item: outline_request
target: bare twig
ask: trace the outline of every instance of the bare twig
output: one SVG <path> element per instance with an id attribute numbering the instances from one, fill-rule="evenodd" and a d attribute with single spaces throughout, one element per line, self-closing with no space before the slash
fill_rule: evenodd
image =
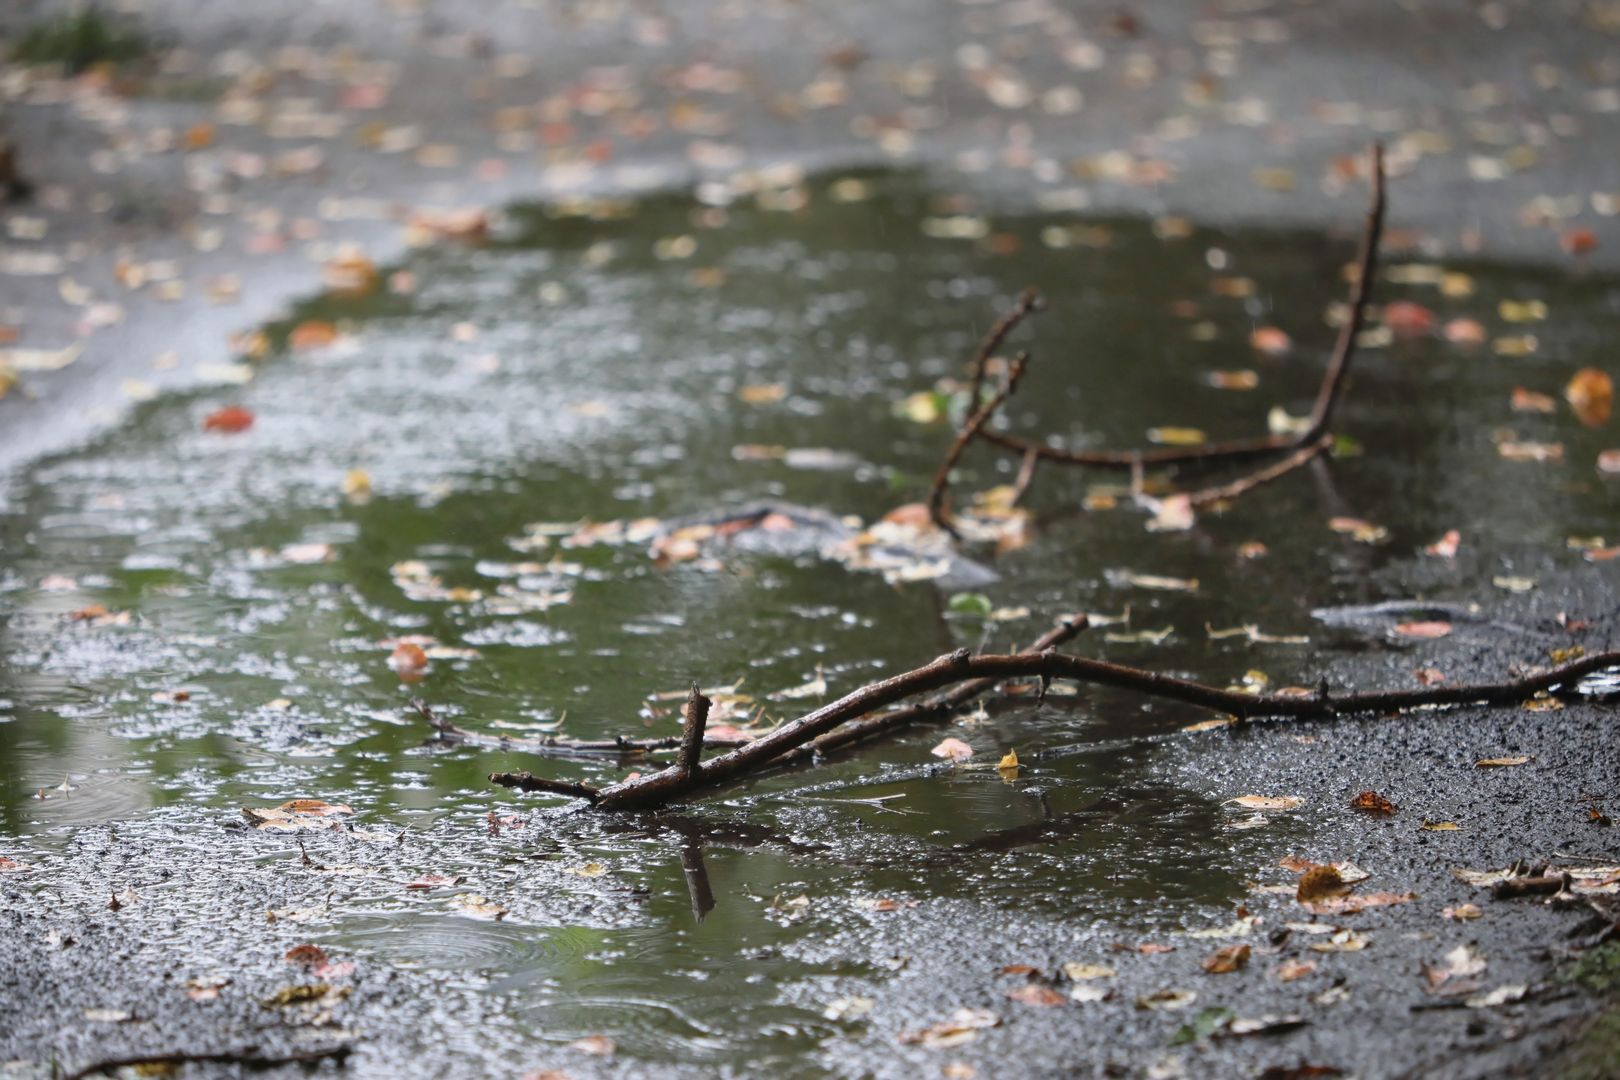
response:
<path id="1" fill-rule="evenodd" d="M 914 723 L 943 720 L 968 702 L 993 688 L 996 679 L 979 679 L 962 683 L 926 701 L 856 721 L 823 735 L 785 754 L 770 764 L 774 767 L 795 764 L 896 730 Z M 1083 612 L 1063 618 L 1051 629 L 1031 643 L 1026 652 L 1039 652 L 1062 644 L 1078 635 L 1088 626 L 1088 618 Z"/>
<path id="2" fill-rule="evenodd" d="M 1562 686 L 1593 671 L 1620 666 L 1620 650 L 1593 654 L 1537 674 L 1499 683 L 1437 686 L 1413 690 L 1388 690 L 1332 696 L 1324 686 L 1312 695 L 1255 695 L 1219 688 L 1166 674 L 1052 651 L 974 656 L 965 649 L 942 656 L 922 667 L 866 686 L 780 727 L 744 746 L 706 762 L 698 779 L 674 767 L 582 794 L 601 809 L 634 809 L 660 805 L 762 768 L 783 755 L 851 721 L 905 698 L 963 682 L 1017 677 L 1064 678 L 1095 685 L 1110 686 L 1223 712 L 1238 718 L 1334 718 L 1434 707 L 1517 702 L 1540 690 Z"/>
<path id="3" fill-rule="evenodd" d="M 1038 310 L 1041 304 L 1039 293 L 1032 287 L 1027 287 L 1020 294 L 1013 307 L 993 324 L 990 330 L 980 342 L 972 364 L 968 404 L 970 412 L 978 410 L 984 381 L 990 359 L 1006 338 L 1031 312 Z"/>
<path id="4" fill-rule="evenodd" d="M 633 758 L 660 751 L 678 750 L 682 744 L 682 735 L 645 739 L 633 739 L 622 736 L 606 740 L 581 740 L 555 736 L 527 739 L 471 732 L 437 716 L 425 702 L 415 699 L 410 705 L 436 730 L 432 741 L 450 744 L 467 745 L 505 752 L 523 752 L 549 757 L 573 757 L 596 758 L 607 756 Z M 730 749 L 744 744 L 749 740 L 739 737 L 711 736 L 704 737 L 704 747 L 711 749 Z"/>
<path id="5" fill-rule="evenodd" d="M 1375 142 L 1369 149 L 1370 200 L 1349 298 L 1349 314 L 1340 331 L 1315 400 L 1309 423 L 1298 435 L 1273 435 L 1178 447 L 1159 447 L 1135 450 L 1070 450 L 987 428 L 976 433 L 977 438 L 1015 453 L 1057 463 L 1129 469 L 1139 465 L 1149 466 L 1237 459 L 1302 448 L 1318 440 L 1327 431 L 1350 369 L 1376 272 L 1377 254 L 1385 212 L 1385 176 L 1381 146 Z M 1016 307 L 1009 315 L 1021 320 L 1030 309 Z M 975 358 L 975 386 L 979 383 L 982 362 Z M 987 338 L 991 348 L 1000 343 Z M 978 355 L 987 354 L 982 345 Z"/>
<path id="6" fill-rule="evenodd" d="M 1031 451 L 1026 451 L 1020 466 L 1009 502 L 1011 506 L 1016 506 L 1027 492 L 1035 476 L 1040 460 L 1039 455 Z"/>
<path id="7" fill-rule="evenodd" d="M 1280 460 L 1225 484 L 1208 487 L 1197 491 L 1186 493 L 1189 505 L 1196 508 L 1235 498 L 1251 490 L 1308 464 L 1332 445 L 1334 437 L 1324 434 L 1311 444 L 1302 447 Z"/>
<path id="8" fill-rule="evenodd" d="M 597 801 L 600 789 L 582 783 L 535 777 L 526 771 L 491 773 L 488 778 L 494 784 L 524 791 L 540 791 L 582 798 L 593 803 Z"/>
<path id="9" fill-rule="evenodd" d="M 676 768 L 687 774 L 691 778 L 696 779 L 702 770 L 701 758 L 708 715 L 712 701 L 701 693 L 698 684 L 693 681 L 686 705 L 682 740 L 676 764 Z"/>
<path id="10" fill-rule="evenodd" d="M 334 1047 L 275 1055 L 261 1054 L 255 1045 L 232 1051 L 159 1053 L 105 1059 L 66 1075 L 62 1080 L 84 1080 L 89 1077 L 127 1067 L 140 1066 L 175 1066 L 193 1063 L 214 1063 L 238 1065 L 248 1069 L 266 1069 L 295 1064 L 307 1064 L 330 1059 L 341 1061 L 353 1051 L 352 1045 L 345 1044 Z"/>
<path id="11" fill-rule="evenodd" d="M 929 514 L 935 525 L 959 539 L 960 535 L 945 512 L 945 500 L 949 482 L 949 475 L 964 451 L 1000 407 L 1014 392 L 1027 367 L 1028 359 L 1027 354 L 1019 353 L 1011 362 L 1002 384 L 992 397 L 974 410 L 958 432 L 933 478 L 928 501 Z"/>

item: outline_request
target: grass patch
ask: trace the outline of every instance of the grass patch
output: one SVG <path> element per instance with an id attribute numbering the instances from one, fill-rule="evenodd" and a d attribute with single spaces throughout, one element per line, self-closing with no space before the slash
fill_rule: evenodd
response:
<path id="1" fill-rule="evenodd" d="M 38 64 L 59 63 L 71 74 L 77 74 L 95 65 L 128 63 L 144 57 L 150 50 L 149 43 L 140 33 L 105 17 L 95 5 L 89 5 L 73 14 L 36 24 L 25 31 L 11 49 L 11 58 L 21 62 Z"/>

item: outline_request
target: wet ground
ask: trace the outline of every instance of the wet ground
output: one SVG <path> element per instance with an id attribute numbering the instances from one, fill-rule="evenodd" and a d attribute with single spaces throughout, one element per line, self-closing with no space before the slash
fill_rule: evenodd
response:
<path id="1" fill-rule="evenodd" d="M 1131 615 L 1076 643 L 1089 653 L 1223 681 L 1411 685 L 1421 667 L 1468 680 L 1610 641 L 1607 569 L 1569 542 L 1613 531 L 1610 484 L 1593 466 L 1607 436 L 1570 413 L 1513 413 L 1514 386 L 1556 394 L 1575 368 L 1597 361 L 1615 320 L 1613 279 L 1451 262 L 1453 299 L 1424 284 L 1382 288 L 1512 339 L 1502 302 L 1546 304 L 1530 358 L 1425 337 L 1365 352 L 1342 429 L 1362 449 L 1259 491 L 1186 533 L 1151 534 L 1129 501 L 1101 510 L 1116 476 L 1046 474 L 1037 483 L 1029 545 L 985 561 L 1000 579 L 979 589 L 1002 618 L 986 622 L 931 581 L 895 584 L 812 554 L 758 555 L 723 548 L 660 567 L 643 547 L 569 546 L 560 523 L 700 513 L 762 497 L 872 518 L 921 492 L 949 430 L 901 414 L 960 368 L 987 316 L 1032 282 L 1051 306 L 1021 337 L 1037 359 L 1011 417 L 1020 429 L 1115 445 L 1142 441 L 1145 428 L 1201 423 L 1217 438 L 1261 429 L 1273 403 L 1299 411 L 1314 387 L 1347 245 L 1298 232 L 1215 233 L 1124 221 L 1009 216 L 989 223 L 1000 255 L 942 233 L 939 195 L 913 174 L 821 178 L 723 212 L 675 196 L 595 209 L 601 220 L 517 209 L 487 248 L 420 255 L 366 297 L 320 296 L 268 329 L 270 348 L 243 389 L 153 401 L 118 435 L 19 475 L 5 522 L 5 820 L 8 932 L 15 943 L 2 1057 L 74 1065 L 116 1051 L 357 1041 L 349 1071 L 382 1076 L 430 1054 L 447 1074 L 622 1071 L 913 1075 L 918 1069 L 1242 1073 L 1305 1061 L 1367 1076 L 1488 1073 L 1532 1061 L 1592 1004 L 1553 982 L 1572 916 L 1532 901 L 1498 902 L 1450 874 L 1540 856 L 1616 862 L 1610 830 L 1587 820 L 1614 797 L 1613 714 L 1601 704 L 1182 734 L 1204 714 L 1103 691 L 1018 703 L 658 817 L 614 819 L 489 787 L 483 775 L 510 766 L 607 781 L 625 768 L 426 747 L 413 695 L 476 731 L 599 737 L 676 731 L 672 707 L 648 694 L 736 682 L 775 720 L 796 706 L 768 695 L 824 676 L 831 695 L 960 645 L 1026 641 L 1062 610 Z M 1316 920 L 1294 903 L 1284 857 L 1352 861 L 1409 903 Z M 1481 608 L 1441 639 L 1405 641 L 1377 621 L 1327 626 L 1313 609 L 1413 596 Z M 1523 1003 L 1436 1011 L 1419 967 L 1471 942 L 1488 960 L 1480 988 L 1535 987 Z M 1046 1007 L 1007 998 L 1020 964 L 1055 973 L 1064 964 L 1107 965 L 1107 1000 Z M 357 966 L 330 1007 L 265 1008 L 260 1000 L 309 980 L 280 957 L 303 942 Z M 351 806 L 341 828 L 290 835 L 250 829 L 240 812 L 296 796 Z M 1210 1007 L 1307 1021 L 1288 1033 L 1175 1044 L 1181 1028 Z M 904 1040 L 964 1008 L 993 1010 L 998 1025 L 944 1046 Z M 1258 321 L 1279 323 L 1298 344 L 1286 358 L 1257 355 L 1249 340 Z M 388 663 L 402 637 L 432 657 L 424 679 L 404 684 Z M 1511 461 L 1498 450 L 1508 425 L 1519 442 L 1563 446 L 1560 461 Z M 1254 948 L 1244 972 L 1210 976 L 1201 961 L 1234 941 Z M 974 453 L 963 490 L 1007 480 L 1012 462 Z M 1289 923 L 1355 929 L 1364 950 L 1314 953 L 1325 936 Z M 1353 814 L 1348 801 L 1371 787 L 1400 807 L 1389 821 Z M 1295 809 L 1258 816 L 1228 800 L 1249 794 L 1304 799 Z M 234 404 L 255 418 L 246 432 L 206 431 L 206 418 Z M 948 733 L 975 747 L 966 765 L 943 765 L 929 749 Z M 1243 623 L 1308 645 L 1211 636 Z M 1253 371 L 1254 390 L 1214 388 L 1212 371 Z M 1172 989 L 1198 998 L 1169 1012 L 1138 1004 Z M 1420 554 L 1450 528 L 1463 537 L 1454 558 Z M 590 1034 L 614 1041 L 607 1061 L 568 1046 Z M 1388 535 L 1336 533 L 1329 520 L 1354 516 Z M 218 1000 L 193 1002 L 185 982 L 220 980 Z M 1010 781 L 990 766 L 1010 748 L 1026 763 Z M 1464 923 L 1441 914 L 1471 901 L 1485 916 Z M 1517 755 L 1531 761 L 1492 772 L 1476 760 Z M 1135 574 L 1199 582 L 1170 592 Z M 1426 275 L 1397 259 L 1385 279 Z"/>
<path id="2" fill-rule="evenodd" d="M 643 546 L 569 543 L 580 522 L 703 514 L 765 498 L 871 520 L 923 493 L 950 431 L 930 418 L 991 318 L 1031 283 L 1050 307 L 1013 340 L 1035 357 L 1009 423 L 1077 445 L 1134 445 L 1193 426 L 1217 439 L 1263 431 L 1273 405 L 1302 414 L 1320 376 L 1362 194 L 1352 179 L 1315 226 L 1260 228 L 1098 210 L 1049 210 L 924 169 L 835 169 L 736 180 L 636 199 L 555 200 L 494 216 L 484 243 L 440 242 L 280 312 L 238 350 L 231 385 L 148 400 L 93 442 L 13 470 L 0 496 L 0 868 L 0 1057 L 7 1075 L 41 1076 L 127 1053 L 352 1046 L 351 1075 L 1186 1075 L 1529 1075 L 1611 1075 L 1612 1043 L 1572 1041 L 1605 1006 L 1575 910 L 1493 896 L 1453 874 L 1525 860 L 1615 866 L 1613 707 L 1594 703 L 1186 732 L 1208 714 L 1106 690 L 991 701 L 986 712 L 655 816 L 613 818 L 488 786 L 487 773 L 510 767 L 604 783 L 638 766 L 428 747 L 413 696 L 470 730 L 521 735 L 674 734 L 674 702 L 648 695 L 742 682 L 731 723 L 770 721 L 953 648 L 1027 642 L 1062 611 L 1131 616 L 1080 637 L 1075 650 L 1224 683 L 1366 687 L 1491 678 L 1614 641 L 1614 477 L 1597 468 L 1614 428 L 1583 423 L 1561 396 L 1578 369 L 1610 366 L 1620 291 L 1606 268 L 1511 250 L 1437 254 L 1396 236 L 1377 293 L 1428 311 L 1375 322 L 1341 415 L 1342 452 L 1176 532 L 1151 533 L 1110 474 L 1043 472 L 1031 494 L 1028 544 L 972 554 L 997 576 L 967 590 L 851 569 L 807 545 L 752 552 L 742 541 L 660 563 Z M 1291 859 L 1353 862 L 1370 875 L 1357 892 L 1412 898 L 1354 913 L 1313 916 L 1294 901 Z M 1394 630 L 1404 617 L 1323 621 L 1317 610 L 1413 598 L 1447 606 L 1445 637 Z M 347 805 L 336 828 L 254 829 L 241 812 L 293 798 Z M 958 492 L 1010 482 L 1016 462 L 973 451 Z M 249 291 L 249 308 L 321 270 L 299 250 L 284 281 Z M 28 406 L 51 410 L 72 384 L 43 373 Z M 1429 186 L 1396 178 L 1396 207 L 1442 203 Z M 316 974 L 283 956 L 315 944 L 339 967 Z M 1250 945 L 1241 971 L 1206 973 L 1212 952 Z M 1399 808 L 1377 819 L 1347 805 L 1370 788 Z M 53 375 L 111 386 L 89 355 Z M 402 640 L 430 658 L 420 680 L 399 675 Z M 949 735 L 975 751 L 953 766 L 929 752 Z M 290 986 L 331 987 L 314 1002 L 269 1005 Z M 246 431 L 218 430 L 230 406 L 252 415 Z M 993 768 L 1009 748 L 1024 762 L 1016 776 Z M 1425 554 L 1454 529 L 1455 555 Z"/>

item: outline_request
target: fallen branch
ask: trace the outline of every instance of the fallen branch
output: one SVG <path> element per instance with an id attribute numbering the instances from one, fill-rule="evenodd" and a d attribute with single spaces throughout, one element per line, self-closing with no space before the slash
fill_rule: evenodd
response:
<path id="1" fill-rule="evenodd" d="M 353 1051 L 352 1045 L 344 1044 L 335 1047 L 276 1055 L 261 1055 L 255 1045 L 233 1051 L 203 1052 L 178 1052 L 130 1056 L 103 1060 L 66 1075 L 62 1080 L 79 1080 L 127 1067 L 150 1066 L 159 1067 L 198 1063 L 230 1064 L 256 1070 L 299 1064 L 309 1064 L 325 1060 L 342 1061 Z"/>
<path id="2" fill-rule="evenodd" d="M 1265 436 L 1180 447 L 1162 447 L 1122 450 L 1070 450 L 987 428 L 976 431 L 974 437 L 1025 457 L 1065 464 L 1129 469 L 1135 467 L 1230 460 L 1304 448 L 1319 441 L 1327 432 L 1353 360 L 1376 273 L 1377 257 L 1386 207 L 1386 189 L 1382 147 L 1375 143 L 1369 149 L 1370 199 L 1349 297 L 1349 314 L 1341 327 L 1306 425 L 1298 434 Z M 974 357 L 971 382 L 976 403 L 990 355 L 1010 330 L 1036 307 L 1027 289 L 1013 309 L 996 323 Z"/>
<path id="3" fill-rule="evenodd" d="M 684 724 L 679 753 L 675 767 L 692 779 L 697 779 L 702 769 L 701 760 L 708 714 L 712 704 L 711 700 L 700 692 L 699 685 L 693 681 L 685 708 Z"/>
<path id="4" fill-rule="evenodd" d="M 411 702 L 411 707 L 436 730 L 431 741 L 454 745 L 466 745 L 506 752 L 517 751 L 549 757 L 580 757 L 595 758 L 605 756 L 632 758 L 659 751 L 678 750 L 682 744 L 681 735 L 639 740 L 623 737 L 606 740 L 579 740 L 557 736 L 529 739 L 490 735 L 465 730 L 437 716 L 426 703 L 418 699 Z M 703 746 L 710 749 L 728 749 L 743 745 L 750 740 L 740 737 L 711 736 L 704 736 Z"/>
<path id="5" fill-rule="evenodd" d="M 1331 695 L 1325 685 L 1313 693 L 1255 695 L 1110 662 L 1044 650 L 1002 655 L 973 655 L 966 649 L 942 656 L 924 666 L 863 687 L 706 763 L 697 777 L 674 767 L 598 789 L 552 782 L 538 789 L 556 791 L 569 787 L 601 809 L 634 809 L 658 806 L 761 769 L 840 726 L 903 699 L 964 682 L 1022 677 L 1059 678 L 1128 690 L 1221 712 L 1239 719 L 1276 718 L 1325 719 L 1435 707 L 1493 704 L 1521 701 L 1539 691 L 1563 686 L 1591 672 L 1620 666 L 1620 650 L 1593 654 L 1548 670 L 1505 682 Z"/>
<path id="6" fill-rule="evenodd" d="M 974 410 L 958 432 L 933 479 L 927 504 L 930 516 L 934 524 L 959 540 L 960 535 L 945 513 L 944 505 L 950 474 L 966 448 L 1000 407 L 1015 391 L 1028 363 L 1028 355 L 1021 353 L 1012 360 L 1002 385 L 991 398 Z"/>

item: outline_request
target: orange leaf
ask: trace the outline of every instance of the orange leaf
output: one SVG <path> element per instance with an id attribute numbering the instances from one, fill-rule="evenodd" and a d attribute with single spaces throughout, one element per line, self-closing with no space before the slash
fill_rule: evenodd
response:
<path id="1" fill-rule="evenodd" d="M 1025 1004 L 1044 1007 L 1051 1007 L 1065 1004 L 1067 1000 L 1065 996 L 1052 988 L 1039 983 L 1030 983 L 1006 991 L 1005 995 L 1010 999 Z"/>
<path id="2" fill-rule="evenodd" d="M 1565 394 L 1577 418 L 1583 425 L 1595 427 L 1607 423 L 1611 415 L 1613 400 L 1613 384 L 1609 375 L 1600 369 L 1588 367 L 1577 372 L 1566 387 Z"/>
<path id="3" fill-rule="evenodd" d="M 1309 904 L 1348 894 L 1351 886 L 1344 882 L 1337 868 L 1331 865 L 1316 865 L 1305 871 L 1299 880 L 1296 897 L 1299 902 Z"/>
<path id="4" fill-rule="evenodd" d="M 1202 962 L 1205 972 L 1212 974 L 1222 974 L 1235 972 L 1246 966 L 1251 953 L 1251 948 L 1247 943 L 1219 948 Z"/>
<path id="5" fill-rule="evenodd" d="M 972 757 L 974 752 L 971 746 L 962 740 L 950 736 L 931 749 L 932 755 L 954 761 L 961 761 Z"/>
<path id="6" fill-rule="evenodd" d="M 429 658 L 421 646 L 410 642 L 402 642 L 395 647 L 388 658 L 387 665 L 403 678 L 421 675 L 429 667 Z"/>
<path id="7" fill-rule="evenodd" d="M 1355 810 L 1382 816 L 1390 816 L 1396 812 L 1396 806 L 1383 796 L 1371 790 L 1361 792 L 1352 799 L 1350 807 Z"/>
<path id="8" fill-rule="evenodd" d="M 1597 245 L 1597 239 L 1595 234 L 1592 230 L 1584 228 L 1572 228 L 1564 231 L 1560 237 L 1560 245 L 1566 253 L 1576 256 L 1584 255 L 1595 249 Z"/>
<path id="9" fill-rule="evenodd" d="M 1428 335 L 1433 330 L 1434 318 L 1432 311 L 1422 305 L 1407 301 L 1395 301 L 1385 305 L 1383 312 L 1383 322 L 1396 336 L 1404 338 L 1414 338 Z"/>
<path id="10" fill-rule="evenodd" d="M 225 433 L 239 433 L 248 429 L 254 424 L 255 416 L 251 411 L 241 406 L 227 406 L 213 412 L 204 418 L 203 431 L 215 431 Z"/>
<path id="11" fill-rule="evenodd" d="M 1486 331 L 1482 324 L 1475 320 L 1466 318 L 1457 318 L 1447 322 L 1442 332 L 1446 340 L 1454 344 L 1467 345 L 1481 345 L 1486 339 Z"/>
<path id="12" fill-rule="evenodd" d="M 296 325 L 288 335 L 288 345 L 296 351 L 306 351 L 324 347 L 335 341 L 338 335 L 336 327 L 330 322 L 323 320 L 307 320 Z"/>
<path id="13" fill-rule="evenodd" d="M 1278 327 L 1258 327 L 1251 335 L 1251 344 L 1256 350 L 1270 355 L 1279 356 L 1288 353 L 1291 348 L 1291 341 L 1288 335 Z"/>

